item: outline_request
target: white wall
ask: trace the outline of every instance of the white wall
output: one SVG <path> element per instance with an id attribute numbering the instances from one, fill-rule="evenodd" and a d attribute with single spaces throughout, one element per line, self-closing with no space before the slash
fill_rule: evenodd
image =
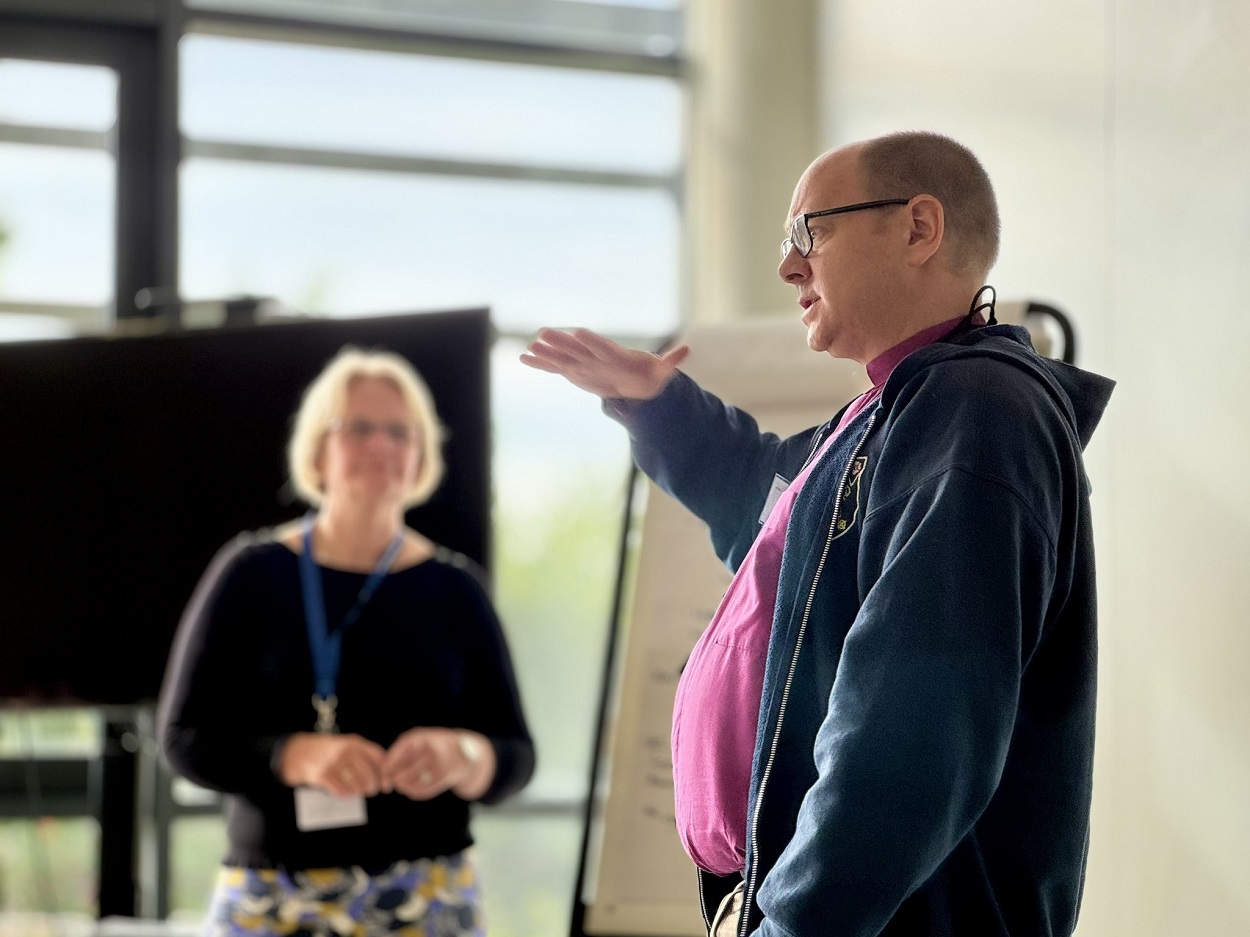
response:
<path id="1" fill-rule="evenodd" d="M 685 187 L 687 235 L 685 277 L 689 318 L 701 322 L 726 321 L 782 307 L 794 310 L 793 290 L 783 285 L 776 274 L 785 219 L 795 182 L 820 146 L 817 73 L 819 0 L 686 0 L 689 62 L 688 154 Z"/>
<path id="2" fill-rule="evenodd" d="M 1101 602 L 1101 681 L 1093 841 L 1080 937 L 1250 934 L 1250 559 L 1250 353 L 1250 101 L 1250 4 L 1242 0 L 1061 0 L 1009 4 L 959 0 L 934 5 L 905 0 L 823 0 L 821 106 L 826 148 L 897 128 L 935 129 L 959 138 L 980 154 L 997 186 L 1004 222 L 1003 256 L 992 278 L 1001 296 L 1047 299 L 1068 310 L 1079 326 L 1082 365 L 1116 378 L 1120 384 L 1087 458 L 1095 490 Z"/>

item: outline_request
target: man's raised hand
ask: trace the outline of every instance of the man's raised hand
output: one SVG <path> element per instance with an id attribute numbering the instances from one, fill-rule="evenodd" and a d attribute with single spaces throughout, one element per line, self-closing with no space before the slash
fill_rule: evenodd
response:
<path id="1" fill-rule="evenodd" d="M 567 332 L 553 329 L 543 329 L 520 358 L 525 365 L 563 376 L 576 386 L 604 398 L 652 399 L 662 391 L 680 364 L 690 354 L 687 346 L 679 345 L 659 355 L 627 348 L 586 329 L 574 329 Z"/>

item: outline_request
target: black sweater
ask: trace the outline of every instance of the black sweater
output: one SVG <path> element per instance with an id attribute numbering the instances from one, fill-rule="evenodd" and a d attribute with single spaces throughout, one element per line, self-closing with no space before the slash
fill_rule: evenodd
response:
<path id="1" fill-rule="evenodd" d="M 451 854 L 471 844 L 468 804 L 450 791 L 424 803 L 394 792 L 367 800 L 368 824 L 358 827 L 300 833 L 295 824 L 293 790 L 277 779 L 275 756 L 290 734 L 314 728 L 313 672 L 303 611 L 296 554 L 266 534 L 242 534 L 220 552 L 202 579 L 180 625 L 161 696 L 157 733 L 172 768 L 196 783 L 227 793 L 228 864 L 292 869 L 357 866 L 376 871 L 398 860 Z M 522 788 L 534 770 L 534 751 L 523 713 L 506 643 L 491 604 L 467 559 L 441 549 L 432 560 L 389 574 L 343 639 L 337 716 L 340 729 L 389 747 L 402 732 L 417 726 L 462 727 L 480 732 L 493 742 L 498 762 L 496 777 L 481 800 L 492 803 Z M 358 593 L 366 575 L 321 567 L 327 623 L 335 629 Z"/>

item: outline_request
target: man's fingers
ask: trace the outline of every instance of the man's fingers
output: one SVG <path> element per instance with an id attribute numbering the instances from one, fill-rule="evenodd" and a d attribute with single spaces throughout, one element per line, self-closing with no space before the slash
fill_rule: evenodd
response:
<path id="1" fill-rule="evenodd" d="M 580 356 L 541 342 L 533 342 L 527 349 L 530 356 L 546 364 L 555 366 L 561 371 L 571 370 L 587 363 L 589 359 L 584 353 Z"/>
<path id="2" fill-rule="evenodd" d="M 521 362 L 531 367 L 551 373 L 563 376 L 563 368 L 533 354 L 522 354 L 520 357 Z"/>
<path id="3" fill-rule="evenodd" d="M 539 341 L 549 346 L 579 359 L 596 356 L 599 351 L 603 350 L 605 343 L 610 346 L 615 344 L 586 329 L 576 328 L 568 331 L 553 329 L 542 329 L 538 336 Z"/>
<path id="4" fill-rule="evenodd" d="M 652 359 L 658 358 L 668 369 L 674 369 L 689 356 L 690 348 L 685 345 L 679 345 L 657 356 L 639 350 L 628 348 L 588 330 L 576 328 L 572 334 L 593 354 L 600 360 L 620 368 L 625 368 L 635 372 L 646 371 L 652 367 Z"/>
<path id="5" fill-rule="evenodd" d="M 681 345 L 662 353 L 660 357 L 663 362 L 673 368 L 678 367 L 690 354 L 689 346 Z"/>
<path id="6" fill-rule="evenodd" d="M 572 335 L 590 354 L 601 360 L 609 362 L 619 362 L 624 361 L 631 357 L 646 353 L 629 348 L 589 330 L 580 328 L 573 330 Z"/>

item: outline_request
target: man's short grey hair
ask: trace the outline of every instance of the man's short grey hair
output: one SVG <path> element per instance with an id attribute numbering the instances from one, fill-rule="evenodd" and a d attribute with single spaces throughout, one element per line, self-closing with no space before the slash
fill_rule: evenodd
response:
<path id="1" fill-rule="evenodd" d="M 868 199 L 893 198 L 929 194 L 943 205 L 945 233 L 953 271 L 975 273 L 984 276 L 994 264 L 999 250 L 1000 222 L 995 195 L 989 177 L 978 159 L 967 147 L 943 135 L 920 131 L 905 131 L 891 134 L 865 142 L 859 152 L 859 162 Z"/>

